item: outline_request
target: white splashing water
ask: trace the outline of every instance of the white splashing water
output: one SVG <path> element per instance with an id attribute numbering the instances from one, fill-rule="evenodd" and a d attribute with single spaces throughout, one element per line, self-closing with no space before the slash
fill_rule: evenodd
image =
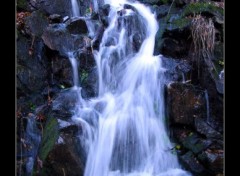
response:
<path id="1" fill-rule="evenodd" d="M 74 87 L 78 87 L 79 86 L 79 82 L 78 69 L 78 64 L 76 58 L 74 56 L 73 52 L 69 52 L 68 55 L 68 57 L 70 61 L 73 71 L 73 79 Z"/>
<path id="2" fill-rule="evenodd" d="M 72 119 L 74 121 L 81 124 L 83 128 L 83 133 L 81 137 L 81 143 L 88 156 L 84 176 L 189 176 L 190 174 L 180 168 L 176 155 L 170 151 L 173 147 L 168 137 L 165 126 L 164 100 L 163 95 L 165 79 L 164 76 L 165 69 L 161 66 L 161 56 L 153 56 L 155 36 L 158 29 L 158 25 L 150 9 L 137 2 L 131 3 L 126 0 L 106 0 L 105 3 L 111 4 L 111 9 L 109 13 L 109 27 L 105 30 L 100 47 L 99 51 L 94 51 L 95 59 L 97 64 L 99 79 L 99 95 L 95 99 L 85 100 L 80 97 L 76 112 Z M 134 46 L 134 39 L 137 35 L 142 42 L 141 47 L 136 49 Z M 124 3 L 134 8 L 124 8 Z M 74 62 L 70 54 L 70 61 L 74 67 Z M 74 84 L 76 88 L 78 84 L 74 77 Z"/>
<path id="3" fill-rule="evenodd" d="M 79 17 L 80 16 L 80 12 L 79 7 L 77 0 L 71 0 L 72 7 L 73 17 Z"/>

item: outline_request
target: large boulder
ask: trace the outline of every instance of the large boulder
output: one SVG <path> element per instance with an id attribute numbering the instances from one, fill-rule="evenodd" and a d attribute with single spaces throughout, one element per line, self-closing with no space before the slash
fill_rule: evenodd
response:
<path id="1" fill-rule="evenodd" d="M 85 98 L 93 97 L 97 95 L 98 87 L 97 83 L 98 81 L 97 69 L 95 65 L 95 60 L 93 54 L 89 52 L 84 52 L 80 50 L 77 52 L 77 56 L 79 61 L 79 77 L 80 84 L 82 88 L 82 96 Z"/>
<path id="2" fill-rule="evenodd" d="M 17 87 L 18 93 L 23 95 L 36 93 L 41 91 L 47 84 L 46 85 L 47 76 L 48 74 L 46 69 L 48 61 L 43 51 L 44 50 L 44 46 L 42 41 L 36 37 L 37 38 L 28 38 L 24 36 L 19 32 L 18 34 L 17 43 L 17 59 L 18 63 L 17 68 Z"/>
<path id="3" fill-rule="evenodd" d="M 88 30 L 85 20 L 81 18 L 76 18 L 78 19 L 72 19 L 68 21 L 67 22 L 66 24 L 68 25 L 66 27 L 71 34 L 85 34 L 89 31 Z"/>
<path id="4" fill-rule="evenodd" d="M 83 175 L 84 166 L 85 162 L 85 158 L 81 157 L 81 153 L 85 154 L 79 147 L 80 142 L 78 137 L 80 126 L 75 125 L 70 122 L 57 119 L 52 117 L 53 118 L 49 119 L 44 129 L 43 137 L 39 154 L 39 159 L 42 163 L 41 168 L 37 165 L 36 169 L 39 174 L 54 175 L 71 175 L 76 176 Z"/>
<path id="5" fill-rule="evenodd" d="M 47 18 L 43 12 L 39 10 L 32 12 L 30 16 L 26 18 L 26 24 L 29 28 L 31 35 L 41 37 L 41 36 L 43 33 L 43 32 L 48 25 L 48 21 Z"/>
<path id="6" fill-rule="evenodd" d="M 180 157 L 180 160 L 182 164 L 186 169 L 191 171 L 194 175 L 198 176 L 207 175 L 206 172 L 206 171 L 200 162 L 199 162 L 191 151 L 188 152 Z"/>
<path id="7" fill-rule="evenodd" d="M 63 16 L 70 16 L 71 14 L 72 9 L 71 5 L 71 1 L 69 0 L 37 0 L 34 1 L 32 0 L 32 4 L 37 8 L 40 9 L 48 14 L 59 14 Z"/>
<path id="8" fill-rule="evenodd" d="M 53 149 L 49 154 L 45 164 L 44 165 L 46 171 L 44 172 L 48 175 L 64 175 L 79 176 L 83 176 L 84 168 L 84 167 L 81 161 L 76 153 L 68 143 L 68 145 L 64 144 L 59 144 L 61 145 L 56 145 Z"/>
<path id="9" fill-rule="evenodd" d="M 72 87 L 73 85 L 73 76 L 72 67 L 70 62 L 68 58 L 66 57 L 61 56 L 58 54 L 56 54 L 50 58 L 51 60 L 51 68 L 52 80 L 51 80 L 52 85 L 54 85 L 60 88 L 65 88 Z"/>
<path id="10" fill-rule="evenodd" d="M 198 117 L 202 118 L 206 116 L 206 108 L 205 95 L 204 91 L 197 87 L 190 84 L 181 83 L 175 82 L 173 82 L 168 84 L 167 92 L 168 94 L 168 106 L 169 114 L 171 122 L 177 124 L 190 125 L 194 125 L 194 119 Z"/>
<path id="11" fill-rule="evenodd" d="M 201 118 L 195 118 L 195 127 L 197 131 L 198 132 L 203 135 L 204 135 L 208 138 L 223 139 L 223 136 L 220 134 L 222 133 L 220 133 L 211 127 L 206 121 L 207 120 L 205 120 Z"/>
<path id="12" fill-rule="evenodd" d="M 108 25 L 108 15 L 110 11 L 110 5 L 108 4 L 106 4 L 100 8 L 99 11 L 99 16 L 102 23 L 106 28 Z"/>
<path id="13" fill-rule="evenodd" d="M 222 149 L 218 150 L 214 150 L 208 149 L 198 155 L 198 160 L 205 164 L 208 169 L 214 174 L 218 174 L 223 172 L 223 168 L 224 154 Z"/>
<path id="14" fill-rule="evenodd" d="M 61 55 L 63 55 L 68 56 L 67 52 L 71 51 L 78 50 L 76 49 L 81 48 L 85 45 L 84 38 L 84 37 L 80 35 L 71 35 L 71 34 L 66 27 L 65 24 L 50 24 L 43 33 L 42 38 L 44 42 L 51 50 L 55 50 L 59 51 Z"/>

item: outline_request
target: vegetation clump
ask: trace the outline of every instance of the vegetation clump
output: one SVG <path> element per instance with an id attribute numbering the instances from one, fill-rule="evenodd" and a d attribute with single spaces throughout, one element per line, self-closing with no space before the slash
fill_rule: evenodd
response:
<path id="1" fill-rule="evenodd" d="M 208 2 L 198 2 L 196 3 L 191 3 L 187 5 L 183 11 L 182 15 L 185 16 L 191 15 L 194 14 L 200 14 L 204 12 L 207 12 L 211 14 L 218 15 L 223 15 L 223 8 L 220 7 L 215 5 L 215 4 Z"/>
<path id="2" fill-rule="evenodd" d="M 56 141 L 58 137 L 58 122 L 56 118 L 50 117 L 46 123 L 45 127 L 43 131 L 43 135 L 42 139 L 41 146 L 39 153 L 39 156 L 42 161 L 44 161 L 46 158 L 48 154 L 52 149 L 53 148 Z"/>

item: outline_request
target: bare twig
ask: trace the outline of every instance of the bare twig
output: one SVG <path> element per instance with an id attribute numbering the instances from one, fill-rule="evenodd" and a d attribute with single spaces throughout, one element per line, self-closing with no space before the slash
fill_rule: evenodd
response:
<path id="1" fill-rule="evenodd" d="M 168 16 L 171 10 L 173 4 L 175 0 L 173 0 L 169 8 L 167 16 Z"/>

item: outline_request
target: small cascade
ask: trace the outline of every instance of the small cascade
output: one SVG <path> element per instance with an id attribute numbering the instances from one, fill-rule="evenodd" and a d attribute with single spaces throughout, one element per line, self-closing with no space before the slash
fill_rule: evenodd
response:
<path id="1" fill-rule="evenodd" d="M 71 0 L 72 7 L 73 17 L 79 17 L 80 16 L 80 12 L 78 2 L 77 0 Z"/>
<path id="2" fill-rule="evenodd" d="M 26 143 L 29 147 L 29 150 L 24 154 L 30 156 L 27 158 L 26 167 L 26 172 L 28 176 L 32 175 L 33 165 L 34 167 L 34 161 L 36 161 L 37 153 L 41 139 L 41 136 L 39 131 L 36 125 L 36 123 L 35 116 L 33 115 L 27 118 L 27 123 L 26 132 L 25 136 L 27 140 Z"/>
<path id="3" fill-rule="evenodd" d="M 126 0 L 106 0 L 104 4 L 110 4 L 109 21 L 109 26 L 105 29 L 99 49 L 93 51 L 98 71 L 99 92 L 97 97 L 87 100 L 83 99 L 81 95 L 81 88 L 79 84 L 78 69 L 78 65 L 73 53 L 69 51 L 68 55 L 73 69 L 73 80 L 74 84 L 72 90 L 77 92 L 78 99 L 72 119 L 75 123 L 80 124 L 83 130 L 80 136 L 81 144 L 87 155 L 87 161 L 84 175 L 89 176 L 189 176 L 190 174 L 182 169 L 178 162 L 177 156 L 170 151 L 173 147 L 170 141 L 166 128 L 164 100 L 164 85 L 166 81 L 165 74 L 166 69 L 162 67 L 162 56 L 153 56 L 156 34 L 158 29 L 158 25 L 154 15 L 149 8 L 137 2 L 130 2 Z M 94 32 L 94 28 L 91 23 L 88 23 L 89 32 L 90 37 Z"/>

